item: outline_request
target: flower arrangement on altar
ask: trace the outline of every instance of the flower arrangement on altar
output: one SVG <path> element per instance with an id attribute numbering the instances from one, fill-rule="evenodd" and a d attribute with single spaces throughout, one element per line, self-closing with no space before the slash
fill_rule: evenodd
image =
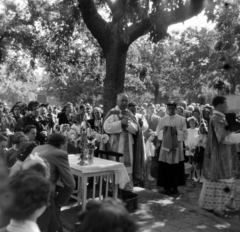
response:
<path id="1" fill-rule="evenodd" d="M 74 144 L 73 145 L 77 148 L 79 148 L 80 154 L 80 165 L 92 164 L 93 162 L 94 151 L 97 147 L 97 144 L 103 143 L 105 144 L 109 141 L 109 136 L 106 134 L 100 134 L 95 131 L 84 121 L 79 125 L 75 124 L 71 126 L 67 124 L 65 124 L 61 125 L 60 129 L 60 133 L 64 134 L 67 138 L 68 143 Z M 85 162 L 88 161 L 88 163 Z"/>

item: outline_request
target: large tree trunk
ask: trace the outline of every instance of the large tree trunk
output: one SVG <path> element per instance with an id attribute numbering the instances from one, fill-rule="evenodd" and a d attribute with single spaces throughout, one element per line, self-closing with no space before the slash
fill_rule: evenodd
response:
<path id="1" fill-rule="evenodd" d="M 126 57 L 128 48 L 135 40 L 151 31 L 151 36 L 154 41 L 162 39 L 167 35 L 167 29 L 169 25 L 175 24 L 186 20 L 200 13 L 205 6 L 205 0 L 192 0 L 183 5 L 183 1 L 179 1 L 178 7 L 170 12 L 164 12 L 164 9 L 167 3 L 161 4 L 158 6 L 163 8 L 156 12 L 156 16 L 153 11 L 152 13 L 141 16 L 144 11 L 137 9 L 142 6 L 137 0 L 134 4 L 130 1 L 117 0 L 113 1 L 105 1 L 111 12 L 112 21 L 108 22 L 102 18 L 97 9 L 97 5 L 95 0 L 78 0 L 80 12 L 86 25 L 92 34 L 97 40 L 103 51 L 106 58 L 106 76 L 104 84 L 104 92 L 103 96 L 104 102 L 104 108 L 105 112 L 112 108 L 116 103 L 117 94 L 124 91 Z M 128 21 L 125 19 L 126 15 L 126 9 L 130 7 L 138 12 L 142 12 L 138 14 L 142 20 L 137 20 L 137 22 L 132 22 L 132 25 L 127 25 L 131 18 L 130 16 Z M 129 45 L 124 44 L 123 39 L 124 41 Z"/>
<path id="2" fill-rule="evenodd" d="M 106 77 L 104 81 L 104 91 L 103 95 L 104 103 L 104 112 L 107 113 L 111 108 L 115 107 L 116 103 L 117 95 L 120 93 L 124 92 L 125 71 L 126 65 L 126 60 L 127 56 L 128 46 L 123 44 L 124 43 L 120 41 L 116 39 L 110 43 L 107 49 L 106 54 Z"/>

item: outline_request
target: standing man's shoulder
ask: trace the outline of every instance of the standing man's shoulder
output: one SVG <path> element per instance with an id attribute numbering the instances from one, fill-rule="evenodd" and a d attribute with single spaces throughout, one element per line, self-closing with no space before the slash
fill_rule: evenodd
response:
<path id="1" fill-rule="evenodd" d="M 185 122 L 186 118 L 177 114 L 174 115 L 174 116 L 176 120 L 180 121 L 184 120 Z"/>
<path id="2" fill-rule="evenodd" d="M 222 116 L 217 114 L 213 114 L 213 115 L 210 120 L 210 123 L 208 124 L 216 125 L 220 125 L 224 126 L 228 124 L 227 123 L 225 117 Z"/>
<path id="3" fill-rule="evenodd" d="M 49 151 L 52 151 L 48 153 L 52 153 L 50 155 L 57 157 L 68 157 L 68 153 L 65 151 L 57 147 L 53 146 L 52 145 L 49 149 Z"/>
<path id="4" fill-rule="evenodd" d="M 169 116 L 167 113 L 164 117 L 160 118 L 161 122 L 162 121 L 168 120 Z"/>
<path id="5" fill-rule="evenodd" d="M 116 106 L 115 108 L 113 108 L 107 112 L 107 114 L 105 116 L 105 123 L 106 121 L 110 116 L 115 115 L 119 115 L 120 112 Z"/>

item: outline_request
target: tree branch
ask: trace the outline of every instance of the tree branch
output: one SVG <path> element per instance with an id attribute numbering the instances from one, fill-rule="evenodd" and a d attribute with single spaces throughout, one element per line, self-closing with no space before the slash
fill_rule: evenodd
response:
<path id="1" fill-rule="evenodd" d="M 112 13 L 112 20 L 113 24 L 119 21 L 124 16 L 124 12 L 127 4 L 127 0 L 113 0 L 115 1 L 110 0 L 106 0 L 106 2 Z"/>
<path id="2" fill-rule="evenodd" d="M 179 0 L 178 6 L 179 7 L 174 10 L 168 11 L 164 11 L 162 8 L 161 10 L 149 15 L 148 18 L 143 19 L 140 23 L 135 23 L 129 27 L 128 26 L 128 31 L 130 36 L 130 40 L 129 45 L 133 42 L 138 38 L 144 35 L 150 31 L 154 25 L 155 21 L 162 22 L 164 26 L 166 23 L 166 28 L 171 25 L 174 24 L 187 20 L 194 16 L 198 15 L 206 6 L 205 4 L 206 0 L 187 0 L 184 4 L 182 0 Z M 210 1 L 207 1 L 210 6 L 213 7 L 213 0 L 208 0 Z M 152 16 L 153 20 L 150 20 Z"/>
<path id="3" fill-rule="evenodd" d="M 103 51 L 105 51 L 106 47 L 106 40 L 108 23 L 105 21 L 97 11 L 96 7 L 93 0 L 78 0 L 79 6 L 79 8 L 82 14 L 83 19 L 87 27 L 95 38 L 96 38 L 100 46 L 102 47 Z"/>
<path id="4" fill-rule="evenodd" d="M 127 28 L 128 33 L 130 38 L 129 43 L 129 45 L 137 39 L 142 36 L 148 33 L 152 25 L 151 22 L 150 18 L 149 17 L 147 18 L 142 20 L 141 22 L 132 24 L 131 26 Z"/>

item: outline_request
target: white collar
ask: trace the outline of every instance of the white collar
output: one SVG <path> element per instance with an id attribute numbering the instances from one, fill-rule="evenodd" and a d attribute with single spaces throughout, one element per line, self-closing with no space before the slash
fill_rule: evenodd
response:
<path id="1" fill-rule="evenodd" d="M 225 115 L 219 111 L 215 110 L 213 110 L 213 114 L 217 114 L 223 117 L 225 117 Z"/>
<path id="2" fill-rule="evenodd" d="M 177 114 L 171 115 L 168 114 L 167 116 L 171 118 L 177 117 Z"/>
<path id="3" fill-rule="evenodd" d="M 122 110 L 118 107 L 118 104 L 115 108 L 115 110 L 120 111 L 121 114 Z M 125 111 L 128 111 L 127 107 Z"/>
<path id="4" fill-rule="evenodd" d="M 7 227 L 7 230 L 10 232 L 40 232 L 40 230 L 36 222 L 30 221 L 24 220 L 26 221 L 17 221 L 13 219 L 11 219 L 10 223 Z"/>

